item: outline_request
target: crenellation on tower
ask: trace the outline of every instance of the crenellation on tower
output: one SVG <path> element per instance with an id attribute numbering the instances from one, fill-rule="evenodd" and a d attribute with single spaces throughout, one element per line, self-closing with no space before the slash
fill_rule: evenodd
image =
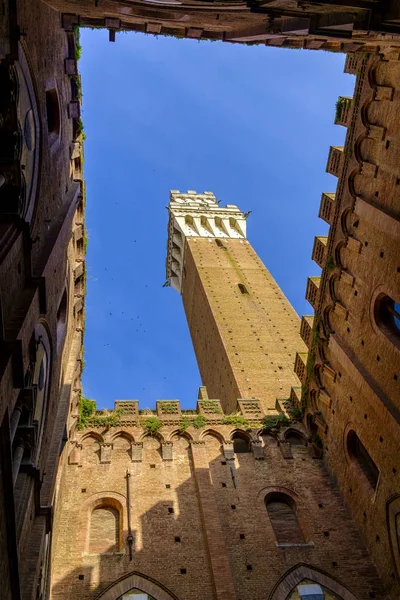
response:
<path id="1" fill-rule="evenodd" d="M 167 280 L 172 287 L 181 293 L 182 289 L 183 268 L 186 245 L 186 239 L 194 237 L 214 239 L 218 238 L 246 239 L 246 217 L 236 205 L 231 204 L 221 207 L 215 196 L 212 192 L 204 192 L 200 194 L 192 190 L 182 193 L 177 190 L 171 190 L 170 194 L 168 236 L 166 270 Z"/>

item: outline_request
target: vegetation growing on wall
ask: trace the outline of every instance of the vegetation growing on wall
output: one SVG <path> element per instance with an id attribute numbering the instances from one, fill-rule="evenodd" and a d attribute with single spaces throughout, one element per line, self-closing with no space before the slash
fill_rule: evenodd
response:
<path id="1" fill-rule="evenodd" d="M 142 419 L 140 423 L 145 431 L 150 435 L 156 435 L 160 430 L 163 426 L 163 422 L 157 417 L 154 416 Z"/>
<path id="2" fill-rule="evenodd" d="M 240 415 L 228 415 L 223 418 L 223 424 L 225 424 L 232 425 L 236 427 L 245 428 L 249 427 L 249 424 L 246 418 Z"/>
<path id="3" fill-rule="evenodd" d="M 196 417 L 195 418 L 191 423 L 192 424 L 194 428 L 199 429 L 204 428 L 207 422 L 207 420 L 205 416 L 200 414 Z"/>
<path id="4" fill-rule="evenodd" d="M 277 432 L 282 428 L 280 427 L 285 427 L 289 425 L 291 421 L 284 415 L 280 414 L 278 415 L 270 415 L 263 417 L 262 422 L 263 432 L 268 433 Z"/>

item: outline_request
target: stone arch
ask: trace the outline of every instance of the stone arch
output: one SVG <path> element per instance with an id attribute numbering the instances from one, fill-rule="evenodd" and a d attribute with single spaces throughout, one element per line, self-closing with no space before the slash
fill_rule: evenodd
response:
<path id="1" fill-rule="evenodd" d="M 306 445 L 308 440 L 306 436 L 300 431 L 293 427 L 289 427 L 284 433 L 284 437 L 285 441 L 290 441 L 288 442 L 292 444 L 291 440 L 293 439 L 293 445 Z M 301 444 L 296 444 L 295 440 L 299 440 Z"/>
<path id="2" fill-rule="evenodd" d="M 82 444 L 83 444 L 83 442 L 89 438 L 93 438 L 94 439 L 100 443 L 104 443 L 104 439 L 102 435 L 95 431 L 91 431 L 86 433 L 80 438 L 79 442 Z"/>
<path id="3" fill-rule="evenodd" d="M 135 588 L 139 589 L 153 597 L 156 600 L 179 600 L 177 596 L 175 595 L 163 585 L 150 577 L 137 572 L 132 572 L 131 574 L 118 580 L 110 585 L 107 589 L 96 596 L 95 600 L 115 600 L 124 594 Z"/>
<path id="4" fill-rule="evenodd" d="M 357 169 L 352 171 L 348 177 L 348 187 L 350 195 L 355 199 L 357 195 L 356 186 L 355 180 L 358 175 L 361 175 L 360 169 Z"/>
<path id="5" fill-rule="evenodd" d="M 301 563 L 293 567 L 282 576 L 269 595 L 268 600 L 286 600 L 288 596 L 293 590 L 295 586 L 299 584 L 302 580 L 307 579 L 314 581 L 337 595 L 344 600 L 359 600 L 356 596 L 337 580 L 326 573 L 312 566 Z"/>
<path id="6" fill-rule="evenodd" d="M 124 431 L 119 431 L 113 435 L 111 440 L 112 446 L 112 451 L 113 457 L 117 457 L 121 458 L 129 456 L 130 459 L 132 455 L 131 452 L 133 442 L 134 444 L 134 439 L 132 435 Z"/>
<path id="7" fill-rule="evenodd" d="M 334 254 L 335 260 L 336 265 L 341 267 L 342 268 L 346 268 L 347 265 L 345 265 L 342 259 L 342 251 L 346 249 L 346 244 L 345 240 L 341 240 L 336 246 L 334 250 Z"/>
<path id="8" fill-rule="evenodd" d="M 323 316 L 323 323 L 329 335 L 331 333 L 335 330 L 334 329 L 332 325 L 332 314 L 334 310 L 334 306 L 333 305 L 329 305 L 324 309 Z"/>
<path id="9" fill-rule="evenodd" d="M 91 464 L 100 464 L 100 453 L 101 451 L 100 446 L 103 442 L 103 437 L 95 432 L 89 432 L 83 436 L 80 442 L 82 447 L 81 452 L 81 461 Z"/>
<path id="10" fill-rule="evenodd" d="M 159 441 L 161 443 L 160 444 L 166 441 L 164 438 L 164 437 L 160 432 L 154 433 L 149 433 L 145 431 L 140 435 L 139 440 L 139 441 L 143 442 L 146 438 L 153 438 Z"/>
<path id="11" fill-rule="evenodd" d="M 205 441 L 205 438 L 208 436 L 215 438 L 219 441 L 222 446 L 224 442 L 224 439 L 222 435 L 217 431 L 212 429 L 207 429 L 201 433 L 200 436 L 200 441 Z"/>
<path id="12" fill-rule="evenodd" d="M 397 573 L 400 577 L 400 556 L 398 540 L 400 533 L 400 495 L 396 495 L 389 498 L 386 506 L 387 514 L 387 524 L 392 555 L 393 561 L 396 567 Z"/>
<path id="13" fill-rule="evenodd" d="M 184 438 L 190 443 L 194 439 L 192 435 L 190 433 L 186 431 L 182 432 L 178 429 L 173 429 L 166 437 L 166 441 L 173 441 L 173 438 L 178 437 Z"/>
<path id="14" fill-rule="evenodd" d="M 121 437 L 124 438 L 131 443 L 132 443 L 135 441 L 133 436 L 129 433 L 125 431 L 122 430 L 117 432 L 112 436 L 111 441 L 114 442 L 117 438 Z"/>

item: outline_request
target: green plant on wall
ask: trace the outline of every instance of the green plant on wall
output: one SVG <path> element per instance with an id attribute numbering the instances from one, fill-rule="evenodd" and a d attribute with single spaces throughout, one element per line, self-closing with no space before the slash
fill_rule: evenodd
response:
<path id="1" fill-rule="evenodd" d="M 175 402 L 161 402 L 160 405 L 163 413 L 167 413 L 169 414 L 178 412 L 178 404 Z"/>
<path id="2" fill-rule="evenodd" d="M 300 407 L 295 406 L 291 412 L 293 419 L 298 421 L 302 420 L 303 416 L 303 412 Z"/>
<path id="3" fill-rule="evenodd" d="M 228 415 L 223 418 L 223 424 L 232 425 L 236 427 L 242 428 L 246 428 L 250 426 L 246 418 L 240 415 Z"/>
<path id="4" fill-rule="evenodd" d="M 145 418 L 141 420 L 141 424 L 143 428 L 146 432 L 147 433 L 151 435 L 155 435 L 159 432 L 163 425 L 163 422 L 157 417 L 154 416 L 152 417 Z"/>
<path id="5" fill-rule="evenodd" d="M 278 415 L 270 415 L 263 417 L 262 422 L 262 427 L 264 432 L 269 432 L 278 431 L 282 427 L 288 426 L 290 424 L 290 420 L 284 415 L 280 414 Z"/>
<path id="6" fill-rule="evenodd" d="M 77 61 L 81 58 L 82 54 L 82 47 L 80 41 L 80 30 L 79 26 L 75 25 L 73 28 L 74 33 L 75 45 L 75 57 Z"/>
<path id="7" fill-rule="evenodd" d="M 186 417 L 184 417 L 180 423 L 178 429 L 179 429 L 179 433 L 181 434 L 185 433 L 190 426 L 191 424 L 191 420 Z"/>
<path id="8" fill-rule="evenodd" d="M 333 255 L 329 255 L 329 256 L 326 262 L 326 269 L 329 271 L 333 270 L 336 267 L 335 262 L 332 256 Z"/>
<path id="9" fill-rule="evenodd" d="M 220 407 L 218 403 L 214 401 L 206 400 L 204 400 L 200 402 L 202 408 L 208 412 L 216 413 L 220 413 L 222 412 Z"/>
<path id="10" fill-rule="evenodd" d="M 205 416 L 200 414 L 201 415 L 197 415 L 193 421 L 190 423 L 192 424 L 194 428 L 199 429 L 204 428 L 207 422 L 207 420 Z"/>
<path id="11" fill-rule="evenodd" d="M 94 414 L 96 410 L 96 401 L 87 398 L 81 395 L 79 402 L 78 409 L 78 429 L 80 430 L 87 426 L 89 421 Z"/>

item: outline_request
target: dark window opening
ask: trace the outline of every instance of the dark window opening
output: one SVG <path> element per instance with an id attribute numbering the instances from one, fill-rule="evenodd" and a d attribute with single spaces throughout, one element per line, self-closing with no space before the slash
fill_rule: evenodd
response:
<path id="1" fill-rule="evenodd" d="M 249 453 L 249 446 L 248 441 L 241 436 L 237 434 L 232 438 L 233 444 L 233 449 L 235 454 L 248 453 Z"/>
<path id="2" fill-rule="evenodd" d="M 350 457 L 355 460 L 368 481 L 373 489 L 375 489 L 377 485 L 379 474 L 379 470 L 355 432 L 352 429 L 347 436 L 347 446 Z"/>
<path id="3" fill-rule="evenodd" d="M 375 319 L 382 332 L 385 333 L 386 337 L 395 345 L 400 348 L 400 304 L 396 302 L 388 296 L 384 295 L 380 295 L 376 300 L 375 309 Z"/>
<path id="4" fill-rule="evenodd" d="M 303 544 L 305 540 L 298 521 L 296 511 L 296 505 L 292 498 L 284 494 L 278 493 L 271 493 L 265 500 L 266 506 L 273 530 L 278 544 Z"/>
<path id="5" fill-rule="evenodd" d="M 239 283 L 238 286 L 241 293 L 242 294 L 247 294 L 249 293 L 245 285 L 241 283 Z"/>
<path id="6" fill-rule="evenodd" d="M 57 92 L 55 88 L 46 91 L 46 107 L 47 115 L 48 133 L 58 136 L 60 132 L 60 115 L 58 97 Z"/>
<path id="7" fill-rule="evenodd" d="M 218 239 L 216 239 L 215 242 L 218 247 L 223 248 L 224 248 L 224 246 L 222 242 Z"/>

